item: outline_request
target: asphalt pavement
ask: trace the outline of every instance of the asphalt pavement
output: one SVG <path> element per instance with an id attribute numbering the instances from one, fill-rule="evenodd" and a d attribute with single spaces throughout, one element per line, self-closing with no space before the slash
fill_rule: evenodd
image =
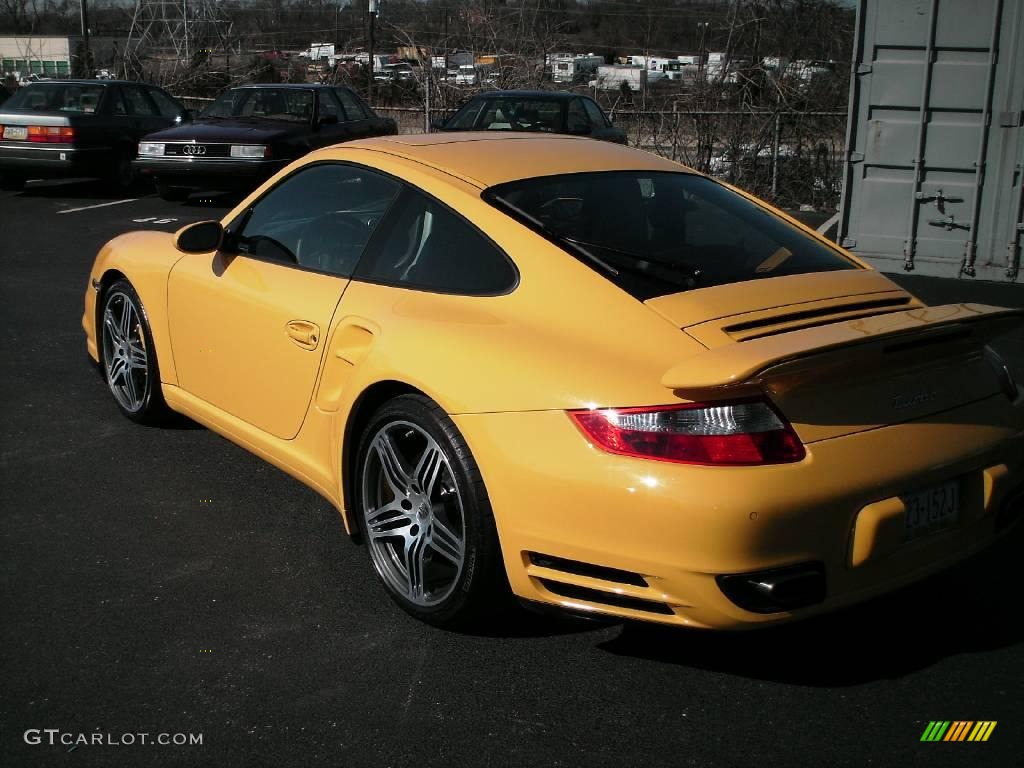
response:
<path id="1" fill-rule="evenodd" d="M 971 562 L 889 597 L 820 620 L 752 633 L 714 634 L 646 626 L 584 622 L 512 613 L 485 635 L 457 634 L 420 625 L 393 606 L 372 578 L 366 551 L 348 541 L 337 513 L 312 491 L 220 437 L 188 423 L 162 429 L 141 427 L 121 417 L 86 354 L 80 319 L 88 271 L 98 247 L 120 232 L 140 228 L 175 229 L 184 223 L 224 215 L 225 201 L 167 204 L 146 191 L 114 199 L 93 184 L 31 184 L 23 194 L 0 193 L 0 357 L 4 365 L 0 391 L 0 766 L 527 766 L 1021 765 L 1024 752 L 1024 623 L 1020 618 L 1020 532 Z M 966 300 L 1024 306 L 1024 287 L 900 277 L 929 303 Z M 922 743 L 919 738 L 931 720 L 993 720 L 999 722 L 987 743 Z M 1024 381 L 1024 341 L 1019 335 L 1000 346 Z M 161 734 L 201 737 L 201 744 L 153 744 Z"/>

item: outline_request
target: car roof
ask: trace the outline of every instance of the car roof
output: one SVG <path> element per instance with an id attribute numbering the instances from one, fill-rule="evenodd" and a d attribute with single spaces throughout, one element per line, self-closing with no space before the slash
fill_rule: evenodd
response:
<path id="1" fill-rule="evenodd" d="M 524 90 L 498 90 L 485 92 L 476 95 L 473 99 L 482 98 L 525 98 L 559 100 L 567 100 L 579 96 L 578 94 L 562 91 Z"/>
<path id="2" fill-rule="evenodd" d="M 653 154 L 613 143 L 566 135 L 499 132 L 444 132 L 429 134 L 406 134 L 359 140 L 332 147 L 327 152 L 341 152 L 347 148 L 368 150 L 406 158 L 459 178 L 481 189 L 511 181 L 542 176 L 586 172 L 630 170 L 681 172 L 694 172 L 684 166 Z"/>
<path id="3" fill-rule="evenodd" d="M 90 85 L 106 86 L 127 84 L 144 86 L 149 87 L 160 87 L 137 81 L 120 80 L 104 79 L 100 80 L 94 79 L 66 79 L 48 78 L 28 83 L 21 87 L 28 87 L 34 85 L 59 84 Z"/>
<path id="4" fill-rule="evenodd" d="M 337 87 L 347 87 L 339 84 L 338 85 L 317 83 L 252 83 L 232 87 L 230 90 L 258 88 L 293 89 L 299 90 L 318 89 L 329 89 Z"/>

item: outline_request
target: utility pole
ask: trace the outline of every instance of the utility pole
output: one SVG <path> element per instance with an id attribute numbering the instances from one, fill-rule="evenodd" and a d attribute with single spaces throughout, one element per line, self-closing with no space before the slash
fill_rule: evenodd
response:
<path id="1" fill-rule="evenodd" d="M 374 28 L 378 5 L 378 0 L 368 0 L 369 22 L 369 62 L 368 99 L 368 103 L 372 109 L 375 66 L 374 55 Z"/>
<path id="2" fill-rule="evenodd" d="M 190 60 L 189 41 L 188 15 L 187 0 L 182 0 L 182 7 L 184 30 L 184 47 L 186 60 Z"/>
<path id="3" fill-rule="evenodd" d="M 83 70 L 87 79 L 92 79 L 92 74 L 91 57 L 90 50 L 88 21 L 87 0 L 80 0 L 81 30 L 84 60 L 83 65 Z"/>

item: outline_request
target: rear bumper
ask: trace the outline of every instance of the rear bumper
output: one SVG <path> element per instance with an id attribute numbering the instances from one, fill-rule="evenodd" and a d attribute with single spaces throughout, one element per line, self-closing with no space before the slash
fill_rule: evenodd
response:
<path id="1" fill-rule="evenodd" d="M 157 179 L 173 186 L 197 189 L 209 186 L 216 188 L 233 189 L 252 187 L 268 178 L 292 161 L 286 159 L 262 160 L 250 160 L 234 158 L 200 159 L 192 158 L 141 158 L 133 161 L 133 166 L 140 175 Z"/>
<path id="2" fill-rule="evenodd" d="M 0 173 L 15 175 L 27 178 L 32 177 L 51 178 L 100 174 L 110 157 L 110 151 L 104 148 L 86 148 L 55 145 L 32 145 L 25 143 L 0 143 Z"/>
<path id="3" fill-rule="evenodd" d="M 720 468 L 688 466 L 610 456 L 589 446 L 562 411 L 453 416 L 478 460 L 491 498 L 510 582 L 518 597 L 570 609 L 686 626 L 725 629 L 747 628 L 809 617 L 883 594 L 947 567 L 987 546 L 997 535 L 997 521 L 1011 503 L 1024 502 L 1024 396 L 1013 406 L 1001 395 L 919 421 L 809 444 L 806 460 L 785 466 Z M 902 510 L 872 534 L 859 521 L 863 509 L 954 478 L 961 482 L 961 517 L 956 525 L 904 544 Z M 825 593 L 804 608 L 763 612 L 748 611 L 726 596 L 720 577 L 789 568 L 796 565 L 822 569 Z"/>

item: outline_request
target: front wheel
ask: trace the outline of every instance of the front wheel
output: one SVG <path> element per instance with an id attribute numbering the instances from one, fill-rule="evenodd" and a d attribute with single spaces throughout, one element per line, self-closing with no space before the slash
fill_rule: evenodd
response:
<path id="1" fill-rule="evenodd" d="M 479 469 L 457 427 L 439 406 L 421 395 L 403 395 L 384 404 L 373 416 L 362 435 L 357 462 L 356 490 L 358 517 L 375 572 L 393 600 L 413 617 L 438 626 L 462 626 L 479 621 L 491 614 L 508 592 L 493 516 Z"/>
<path id="2" fill-rule="evenodd" d="M 132 285 L 126 280 L 118 280 L 105 292 L 100 320 L 100 360 L 108 387 L 122 413 L 136 422 L 150 424 L 161 422 L 168 412 L 162 396 L 157 359 L 148 320 L 139 297 Z"/>

